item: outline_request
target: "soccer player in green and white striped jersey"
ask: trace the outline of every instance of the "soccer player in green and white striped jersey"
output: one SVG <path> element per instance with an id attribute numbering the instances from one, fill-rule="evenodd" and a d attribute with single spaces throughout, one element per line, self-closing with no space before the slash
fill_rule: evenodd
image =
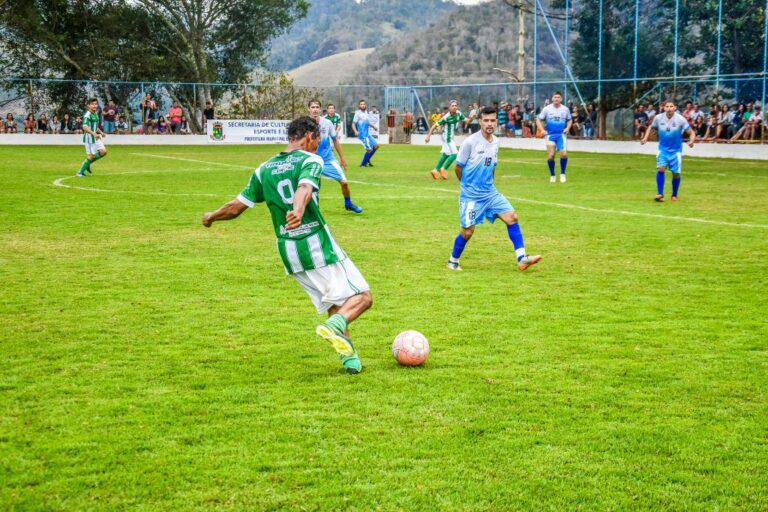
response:
<path id="1" fill-rule="evenodd" d="M 431 127 L 425 138 L 425 143 L 429 143 L 432 133 L 439 127 L 445 127 L 442 136 L 443 143 L 440 157 L 436 166 L 431 172 L 432 177 L 436 180 L 440 177 L 445 180 L 447 179 L 447 170 L 456 159 L 458 153 L 458 149 L 455 141 L 456 133 L 456 129 L 459 123 L 467 121 L 467 117 L 462 112 L 458 110 L 458 101 L 452 100 L 449 105 L 449 112 Z"/>
<path id="2" fill-rule="evenodd" d="M 341 118 L 336 112 L 335 105 L 330 103 L 326 106 L 327 114 L 325 117 L 327 119 L 334 125 L 336 132 L 337 136 L 341 134 Z"/>
<path id="3" fill-rule="evenodd" d="M 107 152 L 102 140 L 106 136 L 99 126 L 100 119 L 97 113 L 98 107 L 98 102 L 96 98 L 89 98 L 87 110 L 83 117 L 83 123 L 82 127 L 83 133 L 83 142 L 85 146 L 86 158 L 82 164 L 77 174 L 78 177 L 85 177 L 87 172 L 92 174 L 91 165 L 94 161 L 98 160 L 106 156 Z"/>
<path id="4" fill-rule="evenodd" d="M 329 342 L 340 355 L 346 373 L 355 374 L 362 370 L 360 359 L 349 337 L 348 325 L 372 306 L 372 300 L 369 286 L 355 265 L 334 239 L 320 211 L 318 195 L 320 189 L 323 160 L 315 154 L 320 141 L 319 125 L 310 117 L 301 117 L 291 122 L 287 128 L 289 143 L 285 150 L 259 166 L 252 175 L 248 184 L 237 198 L 213 212 L 205 213 L 202 223 L 209 228 L 213 222 L 233 219 L 257 203 L 265 202 L 270 212 L 277 240 L 278 251 L 286 272 L 298 281 L 309 295 L 319 313 L 329 312 L 329 318 L 325 323 L 317 326 L 316 333 Z"/>

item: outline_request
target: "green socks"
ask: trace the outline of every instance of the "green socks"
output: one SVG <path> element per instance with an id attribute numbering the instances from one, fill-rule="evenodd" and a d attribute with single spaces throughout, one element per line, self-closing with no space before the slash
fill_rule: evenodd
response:
<path id="1" fill-rule="evenodd" d="M 447 171 L 453 163 L 454 163 L 457 158 L 457 156 L 458 155 L 454 154 L 448 157 L 444 167 Z"/>
<path id="2" fill-rule="evenodd" d="M 441 153 L 440 157 L 437 164 L 435 168 L 436 171 L 441 169 L 442 168 L 444 163 L 449 157 L 448 155 L 444 154 Z"/>
<path id="3" fill-rule="evenodd" d="M 348 323 L 345 317 L 341 314 L 338 313 L 331 316 L 324 324 L 329 327 L 342 334 L 346 332 Z"/>
<path id="4" fill-rule="evenodd" d="M 90 160 L 86 158 L 82 164 L 78 172 L 79 174 L 83 174 L 90 166 L 91 161 Z"/>
<path id="5" fill-rule="evenodd" d="M 94 160 L 94 162 L 104 157 L 106 155 L 101 155 L 100 153 L 96 153 Z"/>

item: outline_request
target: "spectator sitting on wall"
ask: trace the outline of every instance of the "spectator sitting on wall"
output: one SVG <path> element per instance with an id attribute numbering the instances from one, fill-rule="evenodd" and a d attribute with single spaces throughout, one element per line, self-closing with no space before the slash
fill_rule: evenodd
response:
<path id="1" fill-rule="evenodd" d="M 5 129 L 6 133 L 17 133 L 17 124 L 15 119 L 12 113 L 8 113 L 6 118 L 5 125 Z"/>
<path id="2" fill-rule="evenodd" d="M 572 124 L 571 129 L 569 135 L 575 138 L 578 138 L 582 136 L 582 131 L 584 127 L 584 122 L 585 116 L 577 107 L 573 107 L 571 111 L 572 120 Z"/>
<path id="3" fill-rule="evenodd" d="M 191 134 L 191 130 L 187 121 L 186 116 L 182 115 L 182 119 L 180 125 L 179 133 L 183 135 L 186 135 Z"/>
<path id="4" fill-rule="evenodd" d="M 585 137 L 594 139 L 597 125 L 597 112 L 594 107 L 591 103 L 587 105 L 587 109 L 585 123 Z"/>
<path id="5" fill-rule="evenodd" d="M 734 106 L 730 107 L 725 103 L 721 108 L 720 115 L 715 135 L 715 139 L 730 138 L 730 131 L 735 113 Z"/>
<path id="6" fill-rule="evenodd" d="M 649 103 L 646 110 L 646 113 L 648 117 L 648 126 L 650 126 L 652 122 L 654 117 L 656 116 L 657 112 L 654 107 L 653 103 Z"/>
<path id="7" fill-rule="evenodd" d="M 706 141 L 715 141 L 717 132 L 719 124 L 722 118 L 722 114 L 719 109 L 718 105 L 712 105 L 710 112 L 706 119 L 707 129 L 707 134 Z"/>
<path id="8" fill-rule="evenodd" d="M 54 134 L 60 134 L 61 132 L 62 125 L 58 117 L 58 115 L 54 114 L 53 118 L 50 122 L 49 125 L 49 131 Z"/>
<path id="9" fill-rule="evenodd" d="M 158 134 L 169 134 L 170 132 L 168 128 L 169 128 L 164 116 L 160 116 L 159 120 L 158 118 L 156 129 Z"/>
<path id="10" fill-rule="evenodd" d="M 65 134 L 69 134 L 73 132 L 73 122 L 69 114 L 65 113 L 62 118 L 61 125 L 61 133 Z"/>
<path id="11" fill-rule="evenodd" d="M 738 129 L 735 129 L 735 134 L 731 137 L 730 142 L 738 140 L 745 136 L 748 127 L 749 119 L 752 115 L 751 104 L 745 105 L 746 104 L 741 104 L 737 113 L 734 119 Z"/>
<path id="12" fill-rule="evenodd" d="M 177 134 L 179 131 L 183 115 L 183 111 L 178 102 L 179 101 L 174 101 L 172 106 L 168 113 L 172 133 Z"/>
<path id="13" fill-rule="evenodd" d="M 695 133 L 697 141 L 704 141 L 708 138 L 709 128 L 704 121 L 703 117 L 698 116 L 694 122 L 693 127 L 692 127 Z"/>
<path id="14" fill-rule="evenodd" d="M 117 134 L 122 135 L 128 133 L 128 124 L 124 118 L 119 114 L 115 114 L 115 126 Z"/>
<path id="15" fill-rule="evenodd" d="M 507 102 L 501 102 L 497 110 L 498 128 L 500 136 L 505 136 L 507 132 L 508 115 L 507 114 Z"/>
<path id="16" fill-rule="evenodd" d="M 686 102 L 686 106 L 681 115 L 688 121 L 690 125 L 693 125 L 693 120 L 691 119 L 691 115 L 693 111 L 693 103 L 691 102 Z M 660 107 L 659 112 L 663 112 L 663 107 L 664 106 Z"/>
<path id="17" fill-rule="evenodd" d="M 114 102 L 115 101 L 110 100 L 105 106 L 103 110 L 103 131 L 108 134 L 111 134 L 115 132 L 115 128 L 116 116 L 118 113 L 117 107 Z"/>
<path id="18" fill-rule="evenodd" d="M 642 138 L 647 130 L 648 124 L 648 116 L 645 110 L 644 105 L 639 105 L 633 117 L 633 121 L 635 129 L 635 136 Z"/>
<path id="19" fill-rule="evenodd" d="M 82 128 L 83 128 L 82 118 L 78 115 L 75 119 L 72 126 L 74 134 L 82 134 L 83 132 Z"/>
<path id="20" fill-rule="evenodd" d="M 690 114 L 690 123 L 694 123 L 698 117 L 704 116 L 704 113 L 701 111 L 698 103 L 694 103 L 693 108 Z"/>
<path id="21" fill-rule="evenodd" d="M 760 105 L 755 105 L 753 112 L 749 120 L 750 128 L 750 132 L 746 139 L 753 140 L 757 140 L 761 138 L 763 125 L 764 120 L 762 110 Z"/>
<path id="22" fill-rule="evenodd" d="M 38 119 L 36 129 L 36 133 L 41 134 L 48 133 L 48 118 L 43 112 Z"/>
<path id="23" fill-rule="evenodd" d="M 422 134 L 428 131 L 428 126 L 427 121 L 423 116 L 419 116 L 417 119 L 416 124 L 417 131 Z"/>
<path id="24" fill-rule="evenodd" d="M 35 132 L 36 123 L 34 117 L 32 113 L 29 113 L 24 122 L 24 133 L 28 133 L 30 134 Z"/>

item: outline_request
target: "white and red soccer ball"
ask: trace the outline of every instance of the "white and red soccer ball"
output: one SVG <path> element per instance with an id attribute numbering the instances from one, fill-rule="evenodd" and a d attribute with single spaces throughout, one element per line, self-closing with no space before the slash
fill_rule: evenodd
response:
<path id="1" fill-rule="evenodd" d="M 397 335 L 393 343 L 392 348 L 393 354 L 398 363 L 405 366 L 417 366 L 421 364 L 428 358 L 430 350 L 429 343 L 425 336 L 419 332 L 414 330 L 408 330 Z"/>

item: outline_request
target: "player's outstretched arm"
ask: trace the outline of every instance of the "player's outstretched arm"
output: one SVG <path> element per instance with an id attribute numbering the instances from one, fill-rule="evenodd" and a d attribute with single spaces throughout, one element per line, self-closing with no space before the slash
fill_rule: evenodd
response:
<path id="1" fill-rule="evenodd" d="M 689 133 L 689 141 L 688 143 L 689 147 L 693 148 L 694 147 L 695 139 L 695 131 L 691 128 L 690 127 L 688 131 Z"/>
<path id="2" fill-rule="evenodd" d="M 425 138 L 425 143 L 429 143 L 430 139 L 431 136 L 434 130 L 438 127 L 438 123 L 434 123 L 430 128 Z"/>
<path id="3" fill-rule="evenodd" d="M 546 135 L 546 131 L 540 119 L 537 117 L 536 119 L 537 133 L 540 132 L 545 133 Z"/>
<path id="4" fill-rule="evenodd" d="M 301 222 L 305 208 L 312 196 L 313 188 L 309 183 L 302 183 L 299 186 L 294 196 L 293 209 L 286 214 L 286 227 L 289 229 L 295 229 L 301 226 Z"/>
<path id="5" fill-rule="evenodd" d="M 458 180 L 461 181 L 462 174 L 463 168 L 461 165 L 457 164 L 456 163 L 455 169 L 455 173 L 456 175 Z"/>
<path id="6" fill-rule="evenodd" d="M 237 217 L 247 209 L 246 205 L 235 199 L 224 205 L 215 211 L 204 214 L 202 221 L 202 224 L 206 227 L 210 227 L 213 223 L 213 222 L 233 219 Z"/>

